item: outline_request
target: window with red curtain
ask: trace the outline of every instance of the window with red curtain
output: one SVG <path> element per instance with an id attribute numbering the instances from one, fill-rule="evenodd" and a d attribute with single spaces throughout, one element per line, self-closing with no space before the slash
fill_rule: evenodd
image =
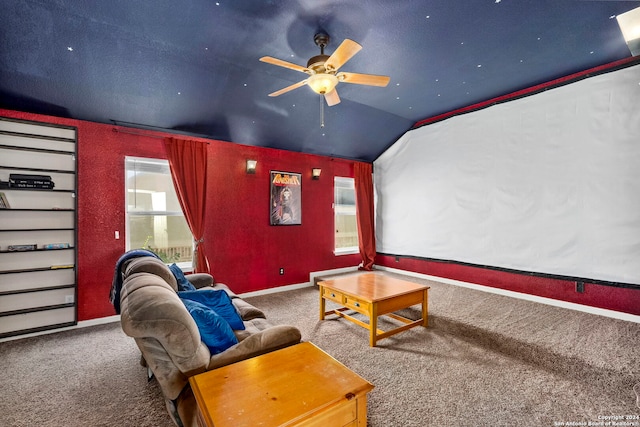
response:
<path id="1" fill-rule="evenodd" d="M 371 164 L 358 162 L 354 164 L 354 179 L 356 198 L 356 212 L 358 228 L 359 248 L 362 259 L 362 263 L 359 269 L 368 271 L 372 270 L 375 259 L 376 251 L 375 242 L 373 190 L 373 169 Z"/>
<path id="2" fill-rule="evenodd" d="M 207 170 L 207 142 L 173 138 L 165 138 L 165 144 L 172 177 L 178 198 L 195 243 L 194 260 L 194 273 L 202 272 L 209 273 L 209 264 L 206 255 L 206 247 L 204 239 L 204 222 L 206 202 Z"/>

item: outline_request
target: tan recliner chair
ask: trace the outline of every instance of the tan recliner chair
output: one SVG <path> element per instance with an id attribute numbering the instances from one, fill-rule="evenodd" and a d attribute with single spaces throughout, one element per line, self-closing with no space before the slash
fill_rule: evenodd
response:
<path id="1" fill-rule="evenodd" d="M 142 353 L 143 359 L 157 380 L 164 396 L 167 409 L 177 426 L 197 427 L 196 402 L 188 382 L 190 376 L 298 343 L 301 339 L 300 330 L 291 326 L 273 326 L 267 322 L 263 313 L 234 294 L 225 284 L 213 284 L 213 277 L 207 274 L 186 275 L 196 288 L 209 287 L 225 290 L 230 296 L 245 325 L 245 331 L 233 331 L 239 342 L 221 353 L 213 355 L 202 341 L 197 326 L 177 294 L 177 282 L 170 270 L 163 262 L 153 257 L 141 257 L 130 260 L 123 268 L 123 283 L 120 297 L 121 319 L 123 331 L 134 339 Z"/>

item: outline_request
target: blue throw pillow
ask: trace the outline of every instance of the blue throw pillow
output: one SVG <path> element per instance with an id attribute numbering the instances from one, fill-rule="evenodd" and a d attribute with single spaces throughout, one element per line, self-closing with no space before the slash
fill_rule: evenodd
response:
<path id="1" fill-rule="evenodd" d="M 178 291 L 195 291 L 196 289 L 194 285 L 190 282 L 188 280 L 185 276 L 180 267 L 173 263 L 169 267 L 177 281 Z"/>
<path id="2" fill-rule="evenodd" d="M 200 290 L 180 292 L 178 294 L 180 298 L 184 300 L 186 299 L 198 302 L 212 309 L 226 320 L 233 330 L 244 330 L 245 326 L 239 314 L 233 305 L 229 296 L 224 290 L 214 289 L 200 289 Z"/>
<path id="3" fill-rule="evenodd" d="M 184 299 L 182 301 L 194 320 L 200 333 L 202 341 L 209 349 L 212 354 L 217 354 L 222 352 L 237 343 L 239 343 L 229 324 L 213 310 L 195 301 Z"/>

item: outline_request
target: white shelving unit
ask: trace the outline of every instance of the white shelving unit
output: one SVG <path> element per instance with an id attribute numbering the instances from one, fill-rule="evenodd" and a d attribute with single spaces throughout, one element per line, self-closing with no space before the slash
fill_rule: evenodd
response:
<path id="1" fill-rule="evenodd" d="M 77 321 L 77 263 L 76 166 L 77 128 L 9 119 L 0 117 L 0 190 L 10 207 L 0 209 L 0 338 L 19 335 L 75 325 Z M 11 174 L 46 176 L 51 178 L 55 185 L 53 189 L 21 188 L 8 184 Z M 69 248 L 45 249 L 49 244 L 68 244 Z M 35 250 L 15 250 L 17 245 L 35 245 Z"/>

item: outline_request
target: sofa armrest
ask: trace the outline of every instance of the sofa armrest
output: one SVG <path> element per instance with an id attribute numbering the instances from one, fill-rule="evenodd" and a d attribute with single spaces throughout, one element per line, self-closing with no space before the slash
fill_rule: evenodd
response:
<path id="1" fill-rule="evenodd" d="M 192 273 L 194 274 L 189 274 L 185 276 L 190 283 L 194 285 L 198 289 L 205 287 L 213 286 L 214 280 L 213 276 L 207 273 Z"/>
<path id="2" fill-rule="evenodd" d="M 276 325 L 252 335 L 221 353 L 212 356 L 209 363 L 207 370 L 211 370 L 263 354 L 299 343 L 301 339 L 301 334 L 299 330 L 293 326 L 281 325 Z"/>

